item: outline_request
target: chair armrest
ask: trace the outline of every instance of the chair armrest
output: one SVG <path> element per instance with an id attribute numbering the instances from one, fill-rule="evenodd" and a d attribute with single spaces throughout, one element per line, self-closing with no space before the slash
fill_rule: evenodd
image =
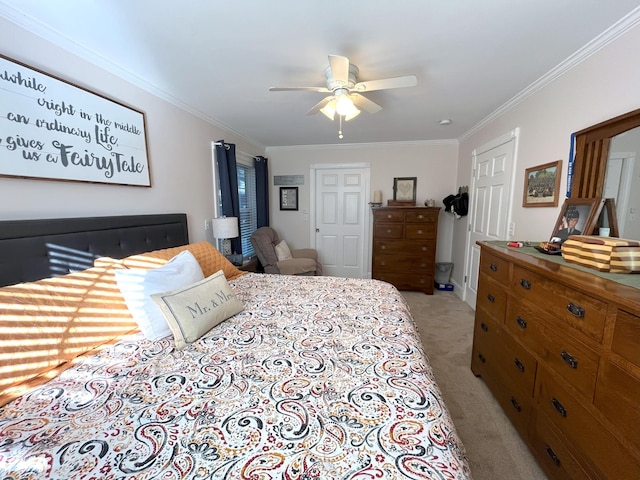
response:
<path id="1" fill-rule="evenodd" d="M 291 250 L 291 251 L 293 258 L 309 258 L 315 260 L 319 259 L 318 258 L 317 251 L 316 249 L 308 248 L 305 248 L 301 249 L 295 249 Z"/>

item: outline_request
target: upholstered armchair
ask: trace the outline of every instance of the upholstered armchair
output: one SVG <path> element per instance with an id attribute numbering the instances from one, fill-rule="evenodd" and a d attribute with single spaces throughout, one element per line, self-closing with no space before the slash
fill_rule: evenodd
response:
<path id="1" fill-rule="evenodd" d="M 309 248 L 290 250 L 285 241 L 281 240 L 275 230 L 270 227 L 261 227 L 251 235 L 250 240 L 261 264 L 263 266 L 265 273 L 295 275 L 322 275 L 322 269 L 321 265 L 318 261 L 317 250 Z"/>

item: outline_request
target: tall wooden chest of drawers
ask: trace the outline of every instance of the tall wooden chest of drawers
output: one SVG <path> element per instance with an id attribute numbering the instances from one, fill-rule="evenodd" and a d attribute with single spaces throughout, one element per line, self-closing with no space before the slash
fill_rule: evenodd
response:
<path id="1" fill-rule="evenodd" d="M 382 207 L 373 209 L 373 244 L 372 277 L 381 280 L 391 283 L 401 290 L 415 290 L 422 291 L 427 294 L 433 294 L 436 244 L 439 208 L 427 207 Z"/>
<path id="2" fill-rule="evenodd" d="M 548 476 L 554 479 L 625 479 L 640 478 L 640 289 L 560 261 L 552 261 L 493 243 L 482 243 L 471 369 L 483 379 Z"/>

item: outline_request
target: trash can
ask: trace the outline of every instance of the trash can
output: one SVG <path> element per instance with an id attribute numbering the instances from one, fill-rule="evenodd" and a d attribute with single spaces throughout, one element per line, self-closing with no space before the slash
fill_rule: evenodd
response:
<path id="1" fill-rule="evenodd" d="M 451 272 L 454 264 L 450 262 L 437 262 L 435 265 L 435 274 L 434 279 L 435 283 L 440 284 L 448 284 L 450 281 Z"/>

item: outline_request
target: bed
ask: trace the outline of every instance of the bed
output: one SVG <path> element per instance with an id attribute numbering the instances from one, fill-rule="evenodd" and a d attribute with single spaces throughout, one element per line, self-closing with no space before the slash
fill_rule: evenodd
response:
<path id="1" fill-rule="evenodd" d="M 408 306 L 394 286 L 380 281 L 331 277 L 300 277 L 240 272 L 228 262 L 221 269 L 242 310 L 180 350 L 171 335 L 154 341 L 147 339 L 130 320 L 96 350 L 88 344 L 61 369 L 47 365 L 37 384 L 22 380 L 29 387 L 0 407 L 0 479 L 54 478 L 59 479 L 329 479 L 471 479 L 465 453 L 422 348 Z M 166 246 L 148 255 L 145 249 L 118 255 L 125 262 L 141 258 L 165 261 L 184 249 L 194 253 L 206 277 L 224 258 L 209 245 Z M 14 306 L 1 291 L 19 292 L 23 286 L 57 281 L 32 279 L 26 283 L 0 288 L 0 329 L 17 319 Z M 105 262 L 101 253 L 94 253 L 94 271 L 111 272 L 119 261 Z M 125 319 L 128 314 L 120 300 L 110 315 Z M 83 270 L 59 277 L 58 281 L 84 274 Z M 204 250 L 218 262 L 214 266 L 201 254 Z M 112 288 L 109 302 L 115 302 L 117 292 Z"/>

